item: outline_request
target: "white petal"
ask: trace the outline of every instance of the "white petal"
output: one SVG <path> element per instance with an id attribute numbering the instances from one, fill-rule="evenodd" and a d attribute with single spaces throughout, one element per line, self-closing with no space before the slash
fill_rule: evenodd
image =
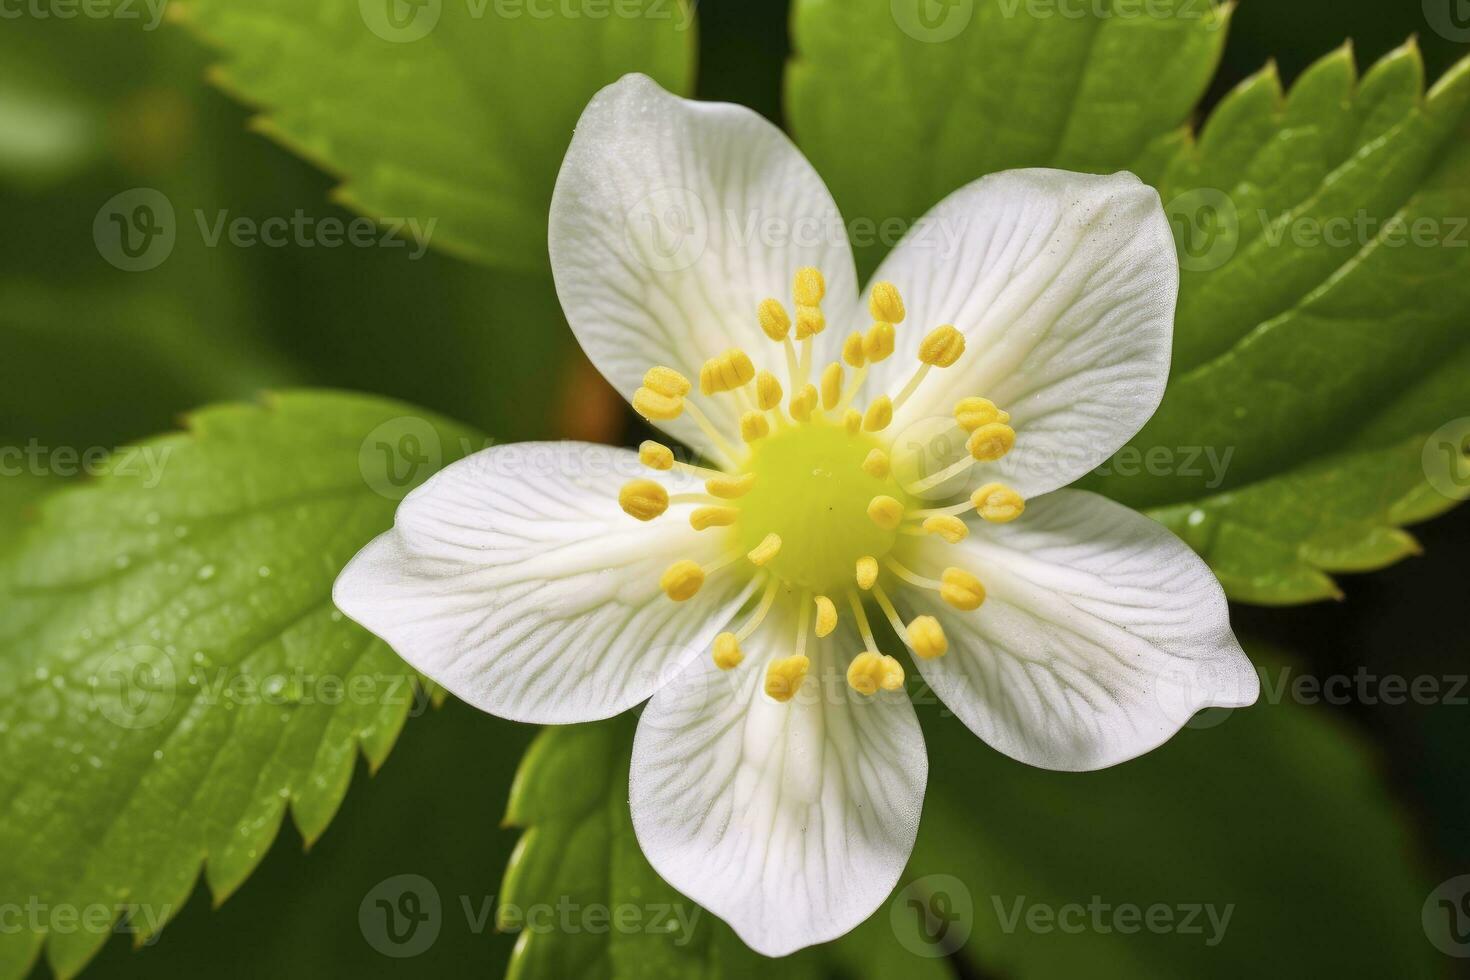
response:
<path id="1" fill-rule="evenodd" d="M 891 893 L 913 848 L 927 775 L 927 755 L 914 711 L 903 690 L 864 699 L 845 684 L 845 667 L 860 643 L 847 624 L 818 645 L 809 676 L 795 699 L 782 705 L 763 694 L 764 671 L 768 657 L 789 655 L 792 635 L 789 614 L 748 640 L 745 663 L 725 674 L 704 657 L 651 699 L 640 720 L 632 756 L 630 795 L 634 825 L 642 849 L 658 873 L 680 891 L 727 922 L 752 949 L 773 957 L 841 936 L 865 920 Z"/>
<path id="2" fill-rule="evenodd" d="M 1068 484 L 1105 461 L 1143 426 L 1159 405 L 1167 378 L 1179 274 L 1174 242 L 1156 191 L 1126 173 L 1105 177 L 1050 170 L 1017 170 L 989 176 L 963 187 L 939 203 L 882 264 L 874 279 L 895 282 L 908 308 L 895 355 L 876 367 L 866 390 L 874 394 L 899 389 L 916 368 L 919 342 L 935 326 L 952 323 L 966 335 L 967 350 L 955 366 L 932 372 L 898 414 L 891 432 L 918 434 L 927 442 L 950 430 L 954 403 L 966 396 L 986 396 L 1011 413 L 1018 438 L 1013 452 L 975 478 L 1000 479 L 1030 497 Z M 945 443 L 959 448 L 963 439 L 949 438 Z"/>
<path id="3" fill-rule="evenodd" d="M 703 361 L 733 347 L 744 349 L 756 363 L 786 376 L 783 348 L 765 337 L 755 316 L 760 301 L 774 296 L 791 309 L 792 276 L 799 266 L 817 266 L 827 278 L 827 296 L 822 306 L 832 327 L 819 337 L 826 358 L 840 346 L 840 328 L 853 320 L 857 297 L 855 268 L 840 214 L 821 178 L 783 133 L 751 110 L 730 104 L 696 102 L 673 97 L 644 75 L 630 75 L 597 93 L 581 117 L 559 175 L 551 207 L 549 245 L 557 291 L 570 325 L 594 364 L 625 397 L 631 397 L 648 367 L 662 363 L 695 378 Z M 725 433 L 736 433 L 737 404 L 727 395 L 700 404 Z M 685 416 L 661 427 L 709 454 L 710 443 Z"/>
<path id="4" fill-rule="evenodd" d="M 907 587 L 902 594 L 905 606 L 940 618 L 951 642 L 947 655 L 918 663 L 922 674 L 945 704 L 988 744 L 1021 761 L 1049 769 L 1080 771 L 1106 767 L 1146 753 L 1170 738 L 1201 708 L 1249 706 L 1259 695 L 1259 679 L 1231 631 L 1224 592 L 1205 563 L 1166 528 L 1127 508 L 1089 492 L 1062 490 L 1031 502 L 1024 516 L 1008 526 L 977 527 L 961 546 L 925 541 L 916 569 L 936 577 L 950 563 L 973 572 L 987 588 L 987 600 L 976 612 L 959 612 L 945 605 L 935 593 Z"/>
<path id="5" fill-rule="evenodd" d="M 442 470 L 401 502 L 393 529 L 374 540 L 353 559 L 337 580 L 333 599 L 343 612 L 389 643 L 406 661 L 458 697 L 490 713 L 517 721 L 557 725 L 606 718 L 644 700 L 709 644 L 747 595 L 751 585 L 740 565 L 713 574 L 693 600 L 677 604 L 662 594 L 658 579 L 671 562 L 685 558 L 705 563 L 719 556 L 719 538 L 698 535 L 687 524 L 688 508 L 677 506 L 647 525 L 623 513 L 617 501 L 618 486 L 629 476 L 651 477 L 629 450 L 571 442 L 515 444 L 485 449 Z"/>

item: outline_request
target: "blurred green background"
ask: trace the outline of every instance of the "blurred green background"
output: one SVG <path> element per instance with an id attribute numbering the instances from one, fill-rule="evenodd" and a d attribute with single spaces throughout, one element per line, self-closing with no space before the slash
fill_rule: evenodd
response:
<path id="1" fill-rule="evenodd" d="M 587 390 L 589 380 L 544 277 L 493 272 L 431 251 L 415 262 L 401 249 L 206 248 L 197 236 L 182 236 L 170 261 L 150 275 L 125 274 L 103 261 L 92 243 L 91 222 L 102 202 L 127 187 L 153 186 L 187 207 L 263 218 L 303 209 L 314 217 L 351 216 L 327 200 L 334 180 L 247 128 L 250 112 L 205 82 L 211 54 L 175 25 L 148 32 L 116 20 L 0 20 L 0 201 L 7 227 L 0 270 L 0 444 L 110 446 L 170 428 L 180 413 L 207 401 L 249 397 L 263 386 L 328 385 L 392 395 L 469 422 L 505 441 L 565 434 L 626 441 L 636 433 L 619 413 L 536 411 L 537 392 Z M 178 976 L 259 977 L 500 975 L 514 938 L 495 934 L 484 918 L 518 834 L 498 826 L 511 776 L 535 730 L 489 718 L 451 701 L 429 723 L 411 722 L 381 773 L 361 772 L 337 820 L 309 855 L 289 822 L 259 872 L 218 910 L 203 887 L 155 945 L 135 954 L 124 936 L 115 938 L 86 974 L 95 977 Z M 1346 602 L 1285 610 L 1236 609 L 1237 631 L 1296 657 L 1304 673 L 1454 676 L 1466 670 L 1464 555 L 1470 552 L 1470 512 L 1461 510 L 1416 531 L 1427 554 L 1378 574 L 1345 579 Z M 1312 706 L 1363 746 L 1402 815 L 1416 874 L 1427 886 L 1470 870 L 1470 707 L 1348 704 Z M 1373 0 L 1242 0 L 1211 101 L 1273 57 L 1287 79 L 1349 37 L 1364 65 L 1417 34 L 1433 79 L 1467 51 L 1430 31 L 1419 3 Z M 781 75 L 787 52 L 786 4 L 769 0 L 705 0 L 699 6 L 698 96 L 744 103 L 779 121 Z M 433 880 L 446 904 L 446 925 L 431 951 L 410 961 L 386 958 L 365 942 L 358 925 L 358 903 L 378 881 L 404 872 Z M 1279 823 L 1318 819 L 1323 840 L 1354 833 L 1291 798 L 1255 800 L 1238 835 L 1193 840 L 1222 864 L 1260 862 L 1254 845 Z M 1244 717 L 1186 733 L 1158 754 L 1190 754 L 1231 771 L 1225 755 L 1251 724 Z M 1261 866 L 1303 916 L 1310 916 L 1317 879 L 1308 854 L 1300 867 Z M 0 507 L 38 491 L 37 480 L 0 480 Z M 965 975 L 1005 975 L 973 957 L 954 966 Z M 490 311 L 514 310 L 515 330 L 490 329 Z M 1065 787 L 1045 782 L 1055 806 L 1068 807 Z M 1110 777 L 1123 786 L 1146 768 L 1126 767 Z M 1129 834 L 1100 815 L 1099 832 Z M 940 725 L 952 744 L 963 735 Z"/>

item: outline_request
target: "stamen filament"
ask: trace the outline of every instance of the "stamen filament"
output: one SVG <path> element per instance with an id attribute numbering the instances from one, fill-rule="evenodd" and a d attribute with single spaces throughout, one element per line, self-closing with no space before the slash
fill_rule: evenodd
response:
<path id="1" fill-rule="evenodd" d="M 896 412 L 906 401 L 917 389 L 933 365 L 924 362 L 915 372 L 899 393 L 893 400 L 893 407 Z"/>
<path id="2" fill-rule="evenodd" d="M 967 455 L 938 473 L 910 485 L 906 485 L 904 489 L 911 494 L 919 494 L 967 472 L 978 462 Z M 953 511 L 950 513 L 960 513 L 964 508 L 959 511 Z"/>
<path id="3" fill-rule="evenodd" d="M 798 633 L 795 648 L 795 656 L 805 656 L 808 635 L 814 605 L 810 590 L 804 590 L 799 603 L 800 607 Z"/>
<path id="4" fill-rule="evenodd" d="M 737 640 L 742 642 L 750 637 L 762 623 L 773 606 L 779 586 L 779 580 L 774 576 L 770 576 L 763 596 L 758 605 L 747 620 L 736 633 Z"/>
<path id="5" fill-rule="evenodd" d="M 884 563 L 887 568 L 900 578 L 918 587 L 934 591 L 938 591 L 941 587 L 941 582 L 918 575 L 892 558 L 885 558 Z"/>
<path id="6" fill-rule="evenodd" d="M 878 649 L 861 601 L 857 593 L 849 589 L 848 598 L 853 610 L 864 645 L 866 652 L 877 653 Z"/>
<path id="7" fill-rule="evenodd" d="M 880 585 L 875 585 L 872 592 L 879 605 L 889 620 L 896 634 L 905 645 L 911 646 L 908 634 L 908 630 L 893 604 Z"/>
<path id="8" fill-rule="evenodd" d="M 686 399 L 684 404 L 685 410 L 705 434 L 726 457 L 725 463 L 733 466 L 736 460 L 744 458 L 743 454 L 739 453 L 732 444 L 723 437 L 703 412 L 694 405 L 692 401 Z"/>

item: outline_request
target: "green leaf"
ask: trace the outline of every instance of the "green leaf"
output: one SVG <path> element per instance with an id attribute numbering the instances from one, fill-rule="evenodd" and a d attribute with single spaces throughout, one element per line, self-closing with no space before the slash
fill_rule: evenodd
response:
<path id="1" fill-rule="evenodd" d="M 604 6 L 602 16 L 539 16 L 531 4 L 478 0 L 465 3 L 436 0 L 347 0 L 305 8 L 294 0 L 186 0 L 168 9 L 229 57 L 211 76 L 221 87 L 265 111 L 255 127 L 343 180 L 335 196 L 348 207 L 377 217 L 417 220 L 431 243 L 485 263 L 538 270 L 546 265 L 546 213 L 554 180 L 574 124 L 593 93 L 628 72 L 642 71 L 676 92 L 690 87 L 694 32 L 692 11 L 680 0 L 641 0 Z"/>
<path id="2" fill-rule="evenodd" d="M 603 723 L 545 729 L 526 755 L 513 786 L 505 823 L 525 829 L 502 883 L 498 921 L 503 930 L 524 930 L 513 954 L 507 980 L 576 977 L 715 979 L 761 975 L 776 979 L 862 975 L 911 975 L 923 980 L 936 980 L 949 974 L 937 961 L 920 959 L 898 945 L 882 912 L 843 939 L 778 960 L 762 958 L 745 947 L 729 928 L 666 884 L 643 857 L 631 825 L 627 784 L 634 719 L 629 714 Z M 595 932 L 578 925 L 589 908 L 625 916 L 630 926 Z M 655 910 L 674 909 L 668 917 Z"/>
<path id="3" fill-rule="evenodd" d="M 862 269 L 870 272 L 893 241 L 880 230 L 886 219 L 915 220 L 948 193 L 985 174 L 1013 168 L 1046 166 L 1093 173 L 1140 168 L 1140 161 L 1156 143 L 1176 136 L 1209 84 L 1225 43 L 1230 11 L 1203 0 L 1100 0 L 1109 16 L 1086 15 L 1095 5 L 1075 5 L 1077 14 L 1037 16 L 1028 0 L 985 0 L 946 4 L 922 0 L 857 5 L 843 0 L 797 0 L 793 30 L 796 53 L 787 74 L 787 111 L 799 143 L 827 182 L 852 230 Z M 864 233 L 875 228 L 878 240 L 864 247 Z"/>
<path id="4" fill-rule="evenodd" d="M 49 961 L 60 976 L 74 975 L 102 943 L 122 911 L 139 940 L 152 935 L 185 901 L 202 866 L 217 903 L 239 886 L 265 854 L 288 808 L 307 843 L 322 834 L 344 796 L 359 752 L 375 767 L 383 762 L 415 699 L 415 675 L 388 648 L 335 611 L 329 594 L 337 572 L 361 545 L 390 525 L 397 500 L 438 466 L 478 446 L 475 434 L 394 402 L 341 393 L 297 392 L 275 396 L 264 406 L 224 405 L 195 413 L 187 433 L 162 437 L 114 455 L 97 480 L 47 496 L 38 520 L 0 560 L 0 801 L 0 872 L 7 898 L 41 910 L 18 930 L 0 930 L 0 977 L 21 977 L 48 937 Z M 101 919 L 78 929 L 77 915 Z"/>
<path id="5" fill-rule="evenodd" d="M 1419 911 L 1434 883 L 1419 872 L 1413 843 L 1366 746 L 1324 712 L 1293 705 L 1278 692 L 1293 675 L 1283 667 L 1266 671 L 1264 703 L 1251 709 L 1198 715 L 1193 727 L 1142 759 L 1096 773 L 1055 773 L 1023 766 L 985 748 L 954 718 L 925 718 L 932 763 L 930 787 L 908 887 L 917 901 L 951 917 L 968 905 L 971 917 L 948 925 L 951 944 L 970 936 L 963 955 L 986 974 L 1019 978 L 1241 977 L 1270 962 L 1273 975 L 1439 976 L 1446 963 L 1424 938 Z M 1139 912 L 1165 906 L 1151 929 Z M 927 875 L 955 876 L 957 884 Z"/>
<path id="6" fill-rule="evenodd" d="M 1308 69 L 1286 96 L 1271 69 L 1244 83 L 1221 104 L 1197 140 L 1181 148 L 1158 183 L 1180 239 L 1183 274 L 1172 381 L 1159 412 L 1123 452 L 1136 460 L 1153 451 L 1173 460 L 1199 446 L 1231 459 L 1222 477 L 1200 467 L 1124 475 L 1114 462 L 1087 485 L 1156 515 L 1182 532 L 1218 570 L 1234 598 L 1263 602 L 1298 602 L 1337 594 L 1328 572 L 1376 569 L 1417 550 L 1400 526 L 1435 515 L 1457 503 L 1450 460 L 1424 456 L 1429 435 L 1470 412 L 1470 139 L 1470 60 L 1458 66 L 1425 96 L 1420 55 L 1411 44 L 1387 57 L 1359 81 L 1350 50 L 1342 49 Z"/>

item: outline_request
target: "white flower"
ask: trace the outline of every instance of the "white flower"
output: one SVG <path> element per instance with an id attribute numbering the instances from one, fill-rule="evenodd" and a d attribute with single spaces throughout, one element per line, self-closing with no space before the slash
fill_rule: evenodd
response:
<path id="1" fill-rule="evenodd" d="M 564 311 L 587 355 L 638 411 L 720 468 L 705 470 L 652 441 L 636 452 L 564 442 L 493 447 L 446 468 L 402 502 L 394 528 L 364 548 L 337 580 L 336 603 L 429 677 L 487 713 L 551 725 L 606 718 L 644 701 L 629 780 L 633 821 L 643 850 L 664 879 L 727 921 L 753 949 L 775 956 L 842 935 L 869 916 L 893 889 L 914 843 L 928 770 L 922 734 L 905 692 L 903 661 L 876 643 L 869 618 L 888 620 L 927 683 L 979 737 L 1016 760 L 1061 771 L 1105 768 L 1160 746 L 1201 707 L 1252 704 L 1258 680 L 1231 631 L 1223 592 L 1205 564 L 1161 525 L 1095 494 L 1060 489 L 1108 459 L 1155 411 L 1166 383 L 1178 273 L 1172 238 L 1155 192 L 1127 173 L 1106 178 L 1039 169 L 990 175 L 951 194 L 893 250 L 861 300 L 843 223 L 823 182 L 782 133 L 746 108 L 676 99 L 639 75 L 602 90 L 583 114 L 559 176 L 550 216 L 550 255 Z M 887 152 L 865 139 L 852 152 Z"/>

